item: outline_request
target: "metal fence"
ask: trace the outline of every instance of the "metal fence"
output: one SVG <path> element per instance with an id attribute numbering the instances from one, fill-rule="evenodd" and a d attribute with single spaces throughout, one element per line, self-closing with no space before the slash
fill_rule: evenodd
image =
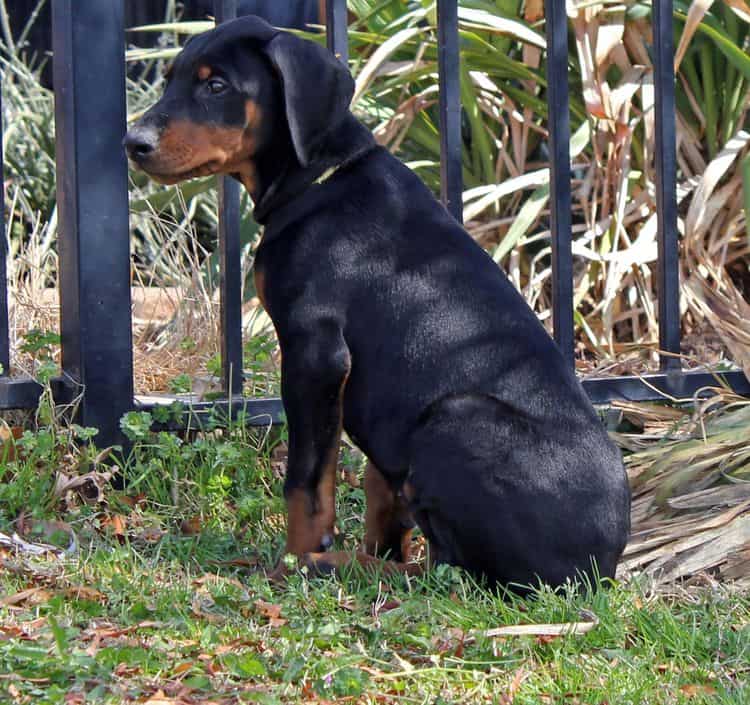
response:
<path id="1" fill-rule="evenodd" d="M 118 420 L 127 411 L 154 407 L 134 397 L 131 313 L 127 164 L 120 144 L 126 125 L 123 0 L 53 0 L 52 24 L 54 63 L 61 337 L 63 374 L 51 382 L 56 399 L 63 403 L 80 394 L 79 422 L 101 429 L 97 440 L 102 445 L 122 441 Z M 594 402 L 603 403 L 616 399 L 639 401 L 668 397 L 688 399 L 704 387 L 718 384 L 715 374 L 683 371 L 680 362 L 679 274 L 676 192 L 675 110 L 672 23 L 672 0 L 655 0 L 653 7 L 654 65 L 658 231 L 658 277 L 661 362 L 659 371 L 641 376 L 621 376 L 584 380 L 584 387 Z M 568 83 L 568 31 L 564 0 L 545 0 L 551 173 L 551 214 L 554 336 L 564 355 L 573 364 L 573 290 Z M 281 421 L 283 409 L 279 399 L 242 399 L 241 289 L 238 184 L 227 177 L 219 185 L 221 277 L 220 289 L 221 331 L 224 401 L 191 404 L 182 421 L 196 425 L 211 411 L 233 415 L 244 409 L 244 422 L 260 425 Z M 442 200 L 459 222 L 462 216 L 461 113 L 459 86 L 458 0 L 438 0 Z M 0 362 L 4 367 L 0 385 L 0 409 L 34 408 L 42 389 L 35 380 L 10 378 L 5 248 L 0 246 Z M 328 47 L 345 63 L 348 57 L 346 0 L 327 0 Z M 740 370 L 722 373 L 722 381 L 741 394 L 750 394 L 750 385 Z M 218 23 L 236 15 L 236 0 L 213 0 Z"/>

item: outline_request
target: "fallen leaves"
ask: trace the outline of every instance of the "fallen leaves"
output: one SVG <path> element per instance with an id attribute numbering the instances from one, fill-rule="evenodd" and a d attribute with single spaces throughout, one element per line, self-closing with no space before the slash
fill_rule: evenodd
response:
<path id="1" fill-rule="evenodd" d="M 172 697 L 165 694 L 164 690 L 160 689 L 146 699 L 140 701 L 145 705 L 190 705 L 190 701 L 180 696 Z"/>
<path id="2" fill-rule="evenodd" d="M 20 591 L 12 595 L 0 599 L 0 605 L 6 607 L 24 604 L 28 604 L 32 605 L 46 602 L 51 598 L 52 594 L 50 591 L 42 587 L 35 587 Z"/>
<path id="3" fill-rule="evenodd" d="M 268 620 L 267 624 L 273 628 L 282 626 L 286 624 L 287 620 L 281 617 L 281 606 L 259 599 L 254 602 L 256 612 Z"/>
<path id="4" fill-rule="evenodd" d="M 702 697 L 708 695 L 714 695 L 718 692 L 713 686 L 706 684 L 687 684 L 680 687 L 679 690 L 682 694 L 689 698 Z"/>
<path id="5" fill-rule="evenodd" d="M 183 535 L 190 536 L 195 536 L 200 534 L 203 526 L 202 518 L 198 515 L 182 520 L 180 524 L 180 530 Z"/>
<path id="6" fill-rule="evenodd" d="M 632 518 L 632 534 L 619 569 L 620 576 L 632 572 L 645 573 L 660 584 L 667 585 L 677 580 L 692 579 L 710 571 L 715 577 L 750 584 L 750 553 L 747 548 L 750 537 L 750 496 L 744 479 L 750 460 L 746 437 L 750 413 L 750 404 L 736 399 L 733 395 L 717 393 L 694 410 L 693 414 L 674 419 L 669 438 L 647 444 L 626 458 L 633 491 Z M 633 418 L 637 417 L 638 405 L 631 405 L 627 413 Z M 653 418 L 653 412 L 647 412 L 646 418 Z"/>
<path id="7" fill-rule="evenodd" d="M 0 547 L 9 549 L 15 553 L 28 554 L 32 556 L 44 556 L 51 555 L 57 558 L 62 558 L 65 552 L 58 547 L 51 544 L 27 541 L 15 532 L 11 536 L 0 531 Z"/>
<path id="8" fill-rule="evenodd" d="M 116 537 L 120 543 L 124 543 L 126 536 L 126 523 L 127 519 L 124 515 L 116 513 L 113 513 L 103 516 L 100 522 L 100 526 L 107 532 Z"/>
<path id="9" fill-rule="evenodd" d="M 112 471 L 92 471 L 81 474 L 72 474 L 59 470 L 56 475 L 53 490 L 53 497 L 64 500 L 67 507 L 74 507 L 77 503 L 74 499 L 73 494 L 87 504 L 102 504 L 105 500 L 105 489 L 109 488 L 109 484 L 113 476 Z M 111 449 L 106 449 L 107 456 L 111 453 Z"/>
<path id="10" fill-rule="evenodd" d="M 163 628 L 165 623 L 157 621 L 145 620 L 127 627 L 121 627 L 110 625 L 102 625 L 94 627 L 85 631 L 82 639 L 83 641 L 90 640 L 90 643 L 84 652 L 89 656 L 94 657 L 100 648 L 131 634 L 140 632 L 146 630 Z"/>
<path id="11" fill-rule="evenodd" d="M 13 462 L 16 458 L 16 441 L 22 437 L 23 433 L 23 428 L 18 426 L 9 426 L 4 422 L 0 422 L 0 462 L 5 463 Z M 0 481 L 4 480 L 1 474 L 0 476 Z"/>

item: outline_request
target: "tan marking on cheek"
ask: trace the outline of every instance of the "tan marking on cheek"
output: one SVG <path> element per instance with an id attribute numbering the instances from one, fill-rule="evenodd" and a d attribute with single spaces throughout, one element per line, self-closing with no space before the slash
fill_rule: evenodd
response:
<path id="1" fill-rule="evenodd" d="M 245 103 L 245 126 L 239 142 L 222 171 L 226 173 L 237 173 L 244 188 L 254 197 L 257 185 L 257 174 L 255 165 L 252 159 L 257 147 L 256 135 L 262 119 L 262 112 L 257 103 L 248 99 Z"/>
<path id="2" fill-rule="evenodd" d="M 256 132 L 261 120 L 261 110 L 255 102 L 248 100 L 245 106 L 246 124 L 239 128 L 197 124 L 187 120 L 172 120 L 161 135 L 158 151 L 151 161 L 152 173 L 187 178 L 212 174 L 236 174 L 249 193 L 254 194 L 257 183 L 256 169 L 252 159 L 256 149 Z"/>
<path id="3" fill-rule="evenodd" d="M 256 172 L 253 162 L 249 162 L 238 172 L 240 181 L 248 193 L 254 198 L 257 185 Z"/>
<path id="4" fill-rule="evenodd" d="M 209 125 L 198 125 L 182 119 L 170 123 L 161 136 L 159 143 L 158 154 L 154 160 L 154 169 L 161 172 L 174 173 L 182 173 L 205 166 L 205 173 L 231 173 L 238 170 L 232 167 L 242 149 L 244 129 L 236 128 L 219 128 Z"/>
<path id="5" fill-rule="evenodd" d="M 255 130 L 259 127 L 262 119 L 262 112 L 260 106 L 252 100 L 248 99 L 245 104 L 246 124 L 246 129 L 249 128 Z"/>
<path id="6" fill-rule="evenodd" d="M 200 81 L 204 81 L 208 79 L 212 75 L 212 71 L 211 67 L 205 65 L 201 65 L 197 71 L 197 75 Z"/>

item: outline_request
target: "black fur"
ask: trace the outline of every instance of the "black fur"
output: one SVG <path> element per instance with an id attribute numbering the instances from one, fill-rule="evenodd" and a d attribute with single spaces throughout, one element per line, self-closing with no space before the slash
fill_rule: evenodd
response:
<path id="1" fill-rule="evenodd" d="M 255 18 L 244 18 L 222 26 L 193 41 L 176 64 L 175 82 L 189 63 L 209 58 L 232 79 L 236 94 L 261 102 L 267 134 L 255 154 L 259 186 L 254 194 L 256 218 L 266 226 L 255 264 L 265 282 L 265 304 L 277 330 L 283 356 L 282 385 L 291 438 L 286 492 L 303 487 L 313 498 L 342 413 L 345 430 L 395 488 L 403 488 L 416 520 L 430 542 L 433 556 L 500 584 L 561 583 L 580 575 L 612 577 L 628 536 L 630 495 L 621 459 L 576 378 L 533 312 L 496 264 L 456 222 L 414 173 L 376 143 L 347 109 L 353 86 L 350 75 L 321 47 L 277 31 Z M 237 65 L 257 67 L 252 76 L 238 75 Z M 326 181 L 315 182 L 329 167 L 339 167 Z"/>

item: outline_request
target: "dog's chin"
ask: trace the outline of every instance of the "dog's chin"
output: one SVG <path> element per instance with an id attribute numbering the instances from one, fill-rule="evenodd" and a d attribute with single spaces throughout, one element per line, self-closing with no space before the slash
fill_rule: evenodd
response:
<path id="1" fill-rule="evenodd" d="M 157 182 L 164 185 L 172 185 L 192 179 L 211 176 L 219 172 L 219 166 L 212 162 L 208 162 L 191 169 L 178 171 L 168 172 L 156 170 L 144 165 L 136 164 L 136 168 L 148 175 L 152 179 Z"/>

